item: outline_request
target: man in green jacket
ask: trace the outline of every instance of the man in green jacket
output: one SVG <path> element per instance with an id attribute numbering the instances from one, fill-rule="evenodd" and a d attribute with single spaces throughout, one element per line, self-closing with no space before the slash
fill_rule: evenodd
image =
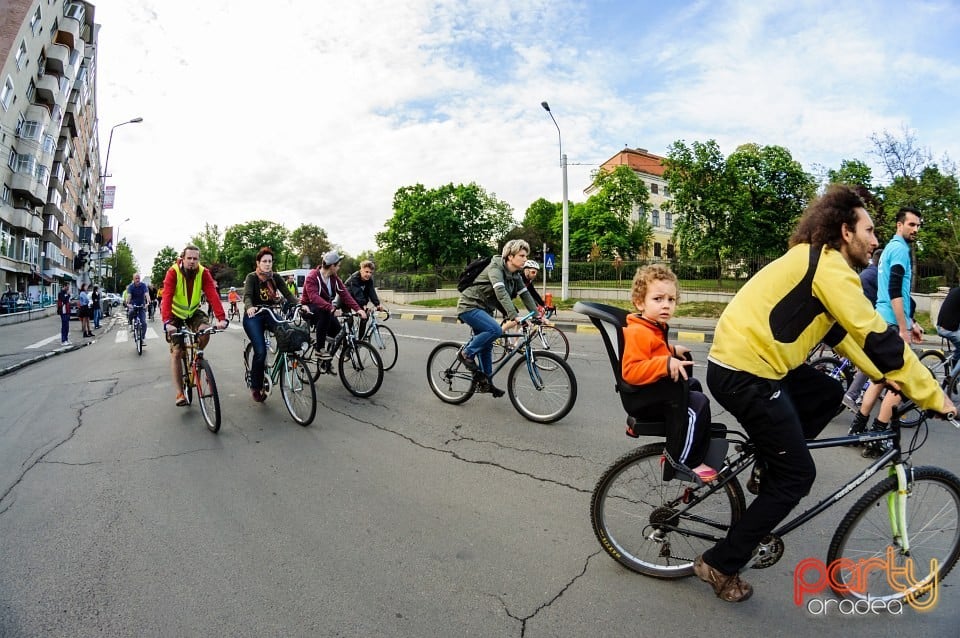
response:
<path id="1" fill-rule="evenodd" d="M 483 374 L 479 388 L 479 392 L 490 392 L 495 397 L 503 396 L 503 391 L 495 386 L 490 378 L 492 371 L 492 344 L 504 331 L 516 327 L 518 313 L 512 299 L 519 295 L 528 311 L 537 311 L 537 305 L 527 290 L 521 274 L 530 249 L 526 240 L 509 240 L 503 247 L 501 257 L 494 257 L 485 270 L 478 275 L 475 281 L 462 292 L 457 305 L 459 319 L 473 329 L 474 335 L 458 354 L 465 367 L 474 372 Z M 495 311 L 503 312 L 508 320 L 501 326 L 493 317 Z M 474 359 L 479 356 L 479 367 Z"/>

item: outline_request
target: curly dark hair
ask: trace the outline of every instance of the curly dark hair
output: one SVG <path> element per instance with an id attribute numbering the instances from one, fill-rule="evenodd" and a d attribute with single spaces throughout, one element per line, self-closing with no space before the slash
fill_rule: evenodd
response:
<path id="1" fill-rule="evenodd" d="M 842 229 L 845 224 L 851 230 L 855 228 L 858 215 L 856 209 L 865 207 L 864 202 L 854 189 L 848 186 L 835 184 L 830 186 L 824 194 L 808 205 L 789 241 L 789 247 L 804 243 L 810 244 L 817 248 L 827 245 L 839 251 L 842 243 Z"/>

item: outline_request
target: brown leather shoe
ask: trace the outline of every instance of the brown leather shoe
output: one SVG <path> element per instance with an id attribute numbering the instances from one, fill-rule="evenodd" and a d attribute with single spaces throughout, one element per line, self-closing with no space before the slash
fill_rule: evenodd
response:
<path id="1" fill-rule="evenodd" d="M 753 592 L 752 586 L 740 579 L 739 574 L 725 575 L 705 563 L 701 554 L 695 559 L 693 567 L 694 573 L 702 580 L 712 586 L 717 596 L 728 602 L 741 602 L 750 598 Z"/>

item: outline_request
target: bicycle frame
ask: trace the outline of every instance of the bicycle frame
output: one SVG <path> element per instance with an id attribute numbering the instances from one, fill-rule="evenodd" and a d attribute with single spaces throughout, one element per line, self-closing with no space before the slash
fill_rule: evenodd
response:
<path id="1" fill-rule="evenodd" d="M 383 348 L 384 344 L 379 332 L 377 329 L 379 322 L 376 317 L 377 310 L 374 310 L 368 313 L 366 327 L 362 336 L 357 333 L 359 323 L 354 326 L 354 335 L 356 340 L 368 340 L 379 348 Z M 384 310 L 386 316 L 384 321 L 389 320 L 390 314 L 388 310 Z"/>
<path id="2" fill-rule="evenodd" d="M 911 465 L 901 451 L 901 433 L 899 425 L 890 430 L 849 435 L 807 441 L 807 449 L 812 450 L 848 446 L 875 441 L 891 441 L 892 446 L 863 470 L 846 481 L 830 494 L 798 515 L 783 523 L 770 533 L 774 536 L 783 536 L 808 522 L 845 497 L 884 467 L 889 466 L 889 475 L 897 477 L 898 488 L 896 494 L 888 496 L 888 511 L 890 523 L 890 531 L 904 553 L 910 552 L 910 540 L 907 536 L 906 501 L 909 490 Z M 743 440 L 736 456 L 726 462 L 720 472 L 720 479 L 703 486 L 704 492 L 698 495 L 699 489 L 686 490 L 681 499 L 669 505 L 673 506 L 684 505 L 678 509 L 677 518 L 685 518 L 687 512 L 708 496 L 721 489 L 736 476 L 748 469 L 756 458 L 749 440 Z M 673 525 L 663 525 L 673 530 L 717 543 L 721 538 L 677 528 Z M 906 400 L 896 409 L 894 419 L 914 408 L 913 401 Z M 709 523 L 694 513 L 689 516 L 702 523 Z M 758 552 L 747 566 L 762 558 L 762 553 Z M 727 527 L 717 524 L 716 528 L 725 533 Z M 960 429 L 960 425 L 951 419 L 950 423 Z"/>
<path id="3" fill-rule="evenodd" d="M 518 351 L 523 350 L 526 361 L 526 367 L 535 386 L 540 391 L 543 387 L 543 383 L 538 371 L 533 364 L 533 358 L 532 349 L 528 348 L 527 345 L 535 333 L 525 322 L 537 313 L 534 310 L 521 317 L 516 320 L 521 324 L 521 331 L 516 333 L 508 333 L 504 332 L 501 336 L 509 342 L 510 339 L 520 337 L 517 343 L 508 349 L 505 355 L 498 363 L 493 366 L 491 373 L 491 378 L 495 376 L 513 357 Z"/>

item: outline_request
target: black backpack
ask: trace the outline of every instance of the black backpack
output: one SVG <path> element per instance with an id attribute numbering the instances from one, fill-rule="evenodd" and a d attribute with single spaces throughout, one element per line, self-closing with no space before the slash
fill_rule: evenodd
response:
<path id="1" fill-rule="evenodd" d="M 493 257 L 490 256 L 477 259 L 469 263 L 459 276 L 458 281 L 457 288 L 459 292 L 463 292 L 465 289 L 474 284 L 477 277 L 490 263 Z"/>

